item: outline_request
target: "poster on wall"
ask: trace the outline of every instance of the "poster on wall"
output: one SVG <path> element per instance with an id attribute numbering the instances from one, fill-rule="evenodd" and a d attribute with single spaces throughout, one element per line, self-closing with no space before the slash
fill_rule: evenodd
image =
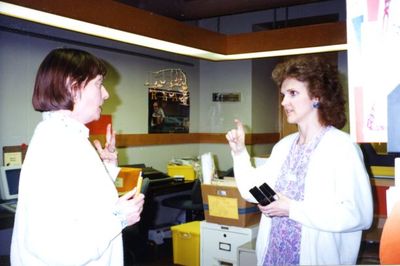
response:
<path id="1" fill-rule="evenodd" d="M 149 108 L 148 115 L 148 133 L 189 133 L 190 111 L 190 104 L 188 95 L 185 96 L 184 102 L 182 99 L 183 95 L 181 92 L 154 88 L 149 88 L 148 103 Z"/>
<path id="2" fill-rule="evenodd" d="M 349 92 L 350 122 L 351 134 L 356 142 L 388 142 L 388 128 L 390 113 L 388 102 L 396 90 L 400 90 L 400 77 L 399 70 L 400 54 L 399 50 L 400 44 L 400 0 L 347 0 L 347 32 L 348 54 Z"/>

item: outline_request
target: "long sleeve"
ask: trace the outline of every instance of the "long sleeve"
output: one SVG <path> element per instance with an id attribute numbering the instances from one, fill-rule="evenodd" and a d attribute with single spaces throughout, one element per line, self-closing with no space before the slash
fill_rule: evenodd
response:
<path id="1" fill-rule="evenodd" d="M 16 262 L 20 261 L 22 265 L 123 265 L 122 241 L 121 234 L 122 228 L 119 219 L 113 215 L 113 208 L 118 198 L 118 194 L 113 183 L 113 178 L 86 137 L 59 127 L 58 125 L 44 123 L 37 128 L 30 144 L 21 175 L 20 192 L 17 214 L 13 237 L 13 251 L 20 254 L 13 256 Z M 113 176 L 118 171 L 114 168 Z M 18 255 L 22 259 L 15 259 Z"/>
<path id="2" fill-rule="evenodd" d="M 256 168 L 252 166 L 248 152 L 246 150 L 241 153 L 236 155 L 232 153 L 234 165 L 235 180 L 242 197 L 248 201 L 253 202 L 257 202 L 248 190 L 254 186 L 258 186 L 265 182 L 269 184 L 273 189 L 285 158 L 291 143 L 297 134 L 293 134 L 285 138 L 275 145 L 266 163 Z"/>
<path id="3" fill-rule="evenodd" d="M 371 190 L 368 175 L 363 164 L 362 155 L 358 146 L 352 143 L 348 138 L 336 133 L 326 137 L 320 144 L 310 162 L 306 183 L 309 184 L 305 189 L 305 197 L 304 201 L 298 202 L 292 202 L 290 212 L 290 218 L 295 220 L 306 226 L 320 230 L 334 232 L 349 232 L 366 229 L 370 227 L 372 220 L 373 212 Z"/>

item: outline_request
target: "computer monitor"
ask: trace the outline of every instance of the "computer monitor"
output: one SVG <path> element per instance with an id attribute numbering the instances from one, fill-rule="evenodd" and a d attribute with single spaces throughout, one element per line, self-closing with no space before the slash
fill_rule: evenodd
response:
<path id="1" fill-rule="evenodd" d="M 19 180 L 20 176 L 21 166 L 0 166 L 0 195 L 2 200 L 6 200 L 17 199 L 18 197 Z"/>

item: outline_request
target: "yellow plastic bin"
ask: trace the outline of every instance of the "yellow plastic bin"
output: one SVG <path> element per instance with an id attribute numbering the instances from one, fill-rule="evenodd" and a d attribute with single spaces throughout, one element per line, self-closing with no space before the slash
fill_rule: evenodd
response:
<path id="1" fill-rule="evenodd" d="M 198 221 L 191 222 L 174 226 L 171 227 L 173 244 L 173 258 L 174 264 L 182 265 L 195 266 L 200 266 L 200 222 Z"/>
<path id="2" fill-rule="evenodd" d="M 168 175 L 172 177 L 177 176 L 183 176 L 185 180 L 194 180 L 196 177 L 196 173 L 192 165 L 173 165 L 171 164 L 167 166 L 167 171 Z"/>

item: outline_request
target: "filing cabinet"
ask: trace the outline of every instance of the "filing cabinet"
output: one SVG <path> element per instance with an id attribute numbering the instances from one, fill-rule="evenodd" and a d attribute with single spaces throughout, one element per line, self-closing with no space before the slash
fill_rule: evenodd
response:
<path id="1" fill-rule="evenodd" d="M 250 227 L 241 227 L 229 226 L 202 221 L 200 224 L 200 265 L 204 266 L 225 265 L 229 265 L 238 266 L 238 247 L 256 238 L 258 230 L 258 225 L 254 225 Z"/>

